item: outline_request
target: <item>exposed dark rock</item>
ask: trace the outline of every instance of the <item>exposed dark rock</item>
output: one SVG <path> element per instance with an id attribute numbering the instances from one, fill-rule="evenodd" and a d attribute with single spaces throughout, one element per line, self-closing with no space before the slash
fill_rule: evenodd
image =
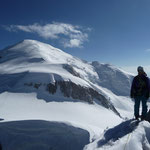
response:
<path id="1" fill-rule="evenodd" d="M 50 83 L 48 84 L 47 85 L 47 90 L 50 91 L 48 92 L 52 94 L 56 93 L 57 87 L 57 82 L 55 82 L 55 84 Z"/>
<path id="2" fill-rule="evenodd" d="M 65 69 L 70 73 L 75 76 L 80 77 L 80 74 L 75 71 L 73 67 L 67 64 L 63 64 L 63 68 Z"/>
<path id="3" fill-rule="evenodd" d="M 43 62 L 45 60 L 42 58 L 32 58 L 27 61 L 32 63 L 35 62 Z"/>
<path id="4" fill-rule="evenodd" d="M 120 116 L 120 115 L 115 108 L 111 102 L 102 95 L 100 94 L 95 90 L 91 88 L 84 87 L 80 85 L 78 85 L 70 81 L 56 81 L 56 83 L 55 84 L 51 84 L 51 83 L 47 85 L 47 90 L 52 94 L 56 93 L 58 86 L 59 86 L 62 93 L 63 93 L 64 97 L 69 97 L 75 99 L 81 100 L 87 102 L 91 104 L 93 104 L 94 99 L 97 99 L 101 104 L 103 106 L 106 108 L 110 109 L 116 113 L 116 114 Z"/>
<path id="5" fill-rule="evenodd" d="M 120 115 L 117 111 L 113 105 L 110 100 L 106 99 L 104 96 L 99 93 L 94 89 L 89 87 L 84 87 L 80 85 L 78 85 L 70 81 L 66 81 L 58 80 L 60 81 L 56 81 L 54 84 L 50 83 L 49 84 L 43 83 L 26 83 L 23 85 L 27 86 L 31 86 L 37 89 L 41 86 L 46 86 L 46 90 L 51 94 L 55 94 L 56 93 L 58 88 L 59 88 L 63 95 L 66 97 L 70 98 L 87 102 L 90 104 L 93 104 L 95 98 L 104 108 L 110 109 L 116 113 L 116 114 L 120 116 Z"/>
<path id="6" fill-rule="evenodd" d="M 41 83 L 35 83 L 34 86 L 37 90 L 41 85 Z"/>
<path id="7" fill-rule="evenodd" d="M 33 86 L 33 85 L 32 81 L 31 83 L 24 83 L 25 86 Z"/>
<path id="8" fill-rule="evenodd" d="M 93 103 L 92 97 L 91 96 L 89 92 L 88 93 L 88 88 L 80 86 L 81 85 L 76 85 L 75 83 L 67 81 L 58 81 L 58 84 L 60 87 L 61 92 L 63 93 L 65 97 L 70 97 L 74 99 L 77 99 L 85 101 L 91 103 Z"/>
<path id="9" fill-rule="evenodd" d="M 63 93 L 65 97 L 71 97 L 72 89 L 72 87 L 70 83 L 68 82 L 62 81 L 58 81 L 58 84 L 60 87 L 61 92 Z"/>

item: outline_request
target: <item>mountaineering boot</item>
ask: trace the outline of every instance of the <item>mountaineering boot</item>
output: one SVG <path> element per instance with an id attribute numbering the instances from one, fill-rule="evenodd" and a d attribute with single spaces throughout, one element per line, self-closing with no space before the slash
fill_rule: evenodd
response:
<path id="1" fill-rule="evenodd" d="M 139 116 L 135 116 L 135 120 L 139 120 Z"/>
<path id="2" fill-rule="evenodd" d="M 141 116 L 141 121 L 145 120 L 147 118 L 145 116 Z"/>

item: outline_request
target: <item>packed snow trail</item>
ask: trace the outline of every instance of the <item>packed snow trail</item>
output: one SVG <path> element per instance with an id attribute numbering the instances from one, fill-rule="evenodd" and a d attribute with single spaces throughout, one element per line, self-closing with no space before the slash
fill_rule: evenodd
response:
<path id="1" fill-rule="evenodd" d="M 100 138 L 85 147 L 84 150 L 106 150 L 104 149 L 112 150 L 150 150 L 150 126 L 149 122 L 146 121 L 138 122 L 132 119 L 130 120 L 125 121 L 118 125 L 113 128 L 106 130 Z"/>

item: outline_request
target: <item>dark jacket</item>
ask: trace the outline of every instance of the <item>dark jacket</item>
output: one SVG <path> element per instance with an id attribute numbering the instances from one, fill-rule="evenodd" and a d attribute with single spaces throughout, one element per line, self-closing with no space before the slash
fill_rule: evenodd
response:
<path id="1" fill-rule="evenodd" d="M 131 88 L 130 96 L 131 98 L 135 98 L 137 96 L 144 96 L 148 99 L 150 96 L 150 83 L 149 79 L 146 75 L 142 74 L 143 75 L 138 75 L 134 77 Z"/>

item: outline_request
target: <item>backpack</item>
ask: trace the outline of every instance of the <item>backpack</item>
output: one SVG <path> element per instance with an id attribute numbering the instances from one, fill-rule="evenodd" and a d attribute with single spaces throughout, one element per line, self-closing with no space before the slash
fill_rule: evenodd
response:
<path id="1" fill-rule="evenodd" d="M 143 78 L 139 76 L 137 77 L 137 81 L 138 85 L 137 83 L 138 87 L 137 85 L 137 92 L 136 90 L 137 94 L 136 92 L 137 96 L 139 96 L 143 95 L 145 90 L 147 86 L 146 78 Z"/>

